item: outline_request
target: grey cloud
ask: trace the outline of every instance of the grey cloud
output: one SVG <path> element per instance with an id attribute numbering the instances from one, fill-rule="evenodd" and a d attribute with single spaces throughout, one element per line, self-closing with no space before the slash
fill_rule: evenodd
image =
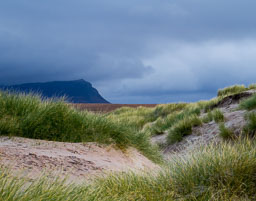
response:
<path id="1" fill-rule="evenodd" d="M 218 88 L 231 84 L 254 82 L 255 66 L 256 60 L 254 59 L 256 43 L 255 8 L 256 4 L 255 0 L 218 0 L 214 1 L 196 0 L 163 1 L 147 0 L 116 1 L 112 0 L 76 0 L 72 1 L 64 0 L 48 0 L 42 1 L 15 0 L 0 2 L 0 83 L 11 83 L 74 79 L 83 78 L 91 82 L 111 101 L 123 101 L 128 98 L 132 102 L 157 102 L 182 99 L 191 100 L 202 97 L 211 97 Z M 171 97 L 181 97 L 176 99 Z"/>
<path id="2" fill-rule="evenodd" d="M 149 66 L 144 66 L 140 60 L 135 58 L 114 58 L 104 55 L 83 54 L 72 52 L 60 52 L 52 54 L 46 50 L 41 51 L 35 50 L 36 54 L 33 49 L 27 52 L 14 51 L 12 55 L 4 56 L 0 56 L 0 61 L 1 71 L 0 78 L 1 82 L 10 84 L 15 82 L 38 81 L 59 80 L 84 78 L 90 81 L 103 81 L 107 82 L 111 80 L 127 78 L 140 78 L 145 74 L 152 73 L 152 68 Z M 15 62 L 10 60 L 15 57 Z"/>
<path id="3" fill-rule="evenodd" d="M 120 92 L 119 96 L 137 96 L 150 97 L 157 101 L 159 95 L 164 101 L 168 96 L 170 100 L 181 100 L 177 97 L 184 97 L 183 101 L 194 100 L 194 94 L 202 95 L 197 99 L 204 99 L 215 96 L 218 88 L 222 88 L 234 84 L 248 84 L 256 82 L 255 77 L 256 70 L 255 66 L 256 60 L 255 56 L 256 52 L 256 40 L 242 40 L 240 41 L 213 41 L 198 43 L 186 43 L 173 45 L 171 43 L 163 47 L 164 51 L 152 58 L 148 58 L 144 60 L 144 64 L 151 65 L 155 70 L 155 72 L 141 79 L 123 80 L 122 83 L 117 91 Z M 139 88 L 135 86 L 140 86 Z"/>

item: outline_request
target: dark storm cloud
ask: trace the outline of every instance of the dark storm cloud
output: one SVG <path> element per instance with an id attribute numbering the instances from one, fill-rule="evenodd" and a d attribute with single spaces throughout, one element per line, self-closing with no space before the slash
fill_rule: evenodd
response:
<path id="1" fill-rule="evenodd" d="M 254 59 L 256 52 L 256 33 L 255 10 L 256 2 L 252 0 L 218 0 L 214 1 L 200 0 L 182 0 L 176 1 L 164 0 L 160 2 L 155 0 L 134 0 L 128 1 L 100 0 L 76 0 L 72 1 L 64 0 L 48 0 L 42 1 L 22 0 L 0 1 L 0 82 L 5 84 L 41 81 L 78 79 L 83 78 L 93 83 L 108 100 L 116 102 L 163 102 L 185 100 L 194 100 L 201 98 L 207 98 L 214 95 L 216 90 L 229 84 L 254 82 L 256 58 Z"/>

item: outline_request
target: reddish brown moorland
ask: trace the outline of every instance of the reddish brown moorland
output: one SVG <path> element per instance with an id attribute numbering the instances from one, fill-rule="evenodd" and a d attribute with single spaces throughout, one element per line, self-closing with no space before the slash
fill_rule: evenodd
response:
<path id="1" fill-rule="evenodd" d="M 119 108 L 124 107 L 129 107 L 136 108 L 141 106 L 144 107 L 151 107 L 151 108 L 156 106 L 158 104 L 99 104 L 93 104 L 87 103 L 89 104 L 80 103 L 82 104 L 74 104 L 74 107 L 80 110 L 85 110 L 94 112 L 105 113 L 110 112 Z"/>

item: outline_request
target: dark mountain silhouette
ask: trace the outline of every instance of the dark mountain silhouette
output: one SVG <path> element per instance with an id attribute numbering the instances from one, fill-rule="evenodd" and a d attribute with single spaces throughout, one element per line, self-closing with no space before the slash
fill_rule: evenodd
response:
<path id="1" fill-rule="evenodd" d="M 3 90 L 9 90 L 17 92 L 24 92 L 26 93 L 33 92 L 42 94 L 42 96 L 50 98 L 53 97 L 59 97 L 66 96 L 68 101 L 70 102 L 77 103 L 110 103 L 104 99 L 95 88 L 92 87 L 92 84 L 82 79 L 79 80 L 69 81 L 57 81 L 41 83 L 28 83 L 17 85 L 5 86 L 1 86 L 0 88 Z"/>

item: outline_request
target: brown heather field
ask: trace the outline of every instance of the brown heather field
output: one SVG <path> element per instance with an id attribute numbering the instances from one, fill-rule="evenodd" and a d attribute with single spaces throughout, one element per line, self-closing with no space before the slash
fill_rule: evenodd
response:
<path id="1" fill-rule="evenodd" d="M 98 103 L 100 104 L 82 103 L 80 104 L 74 104 L 74 107 L 80 110 L 87 110 L 93 112 L 105 113 L 110 112 L 119 108 L 124 107 L 129 107 L 136 108 L 141 106 L 144 107 L 154 107 L 158 104 L 102 104 Z"/>

